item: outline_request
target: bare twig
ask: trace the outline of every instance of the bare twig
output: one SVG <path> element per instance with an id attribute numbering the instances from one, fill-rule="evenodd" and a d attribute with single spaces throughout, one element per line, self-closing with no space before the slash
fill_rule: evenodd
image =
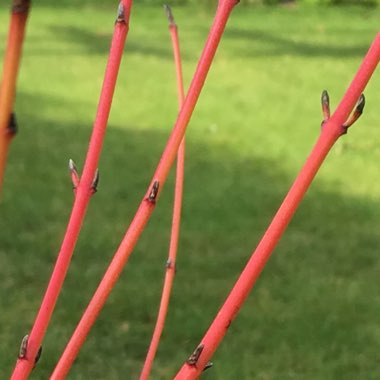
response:
<path id="1" fill-rule="evenodd" d="M 98 178 L 97 168 L 112 102 L 113 95 L 128 29 L 128 23 L 132 0 L 122 0 L 119 7 L 112 43 L 96 117 L 82 175 L 80 179 L 75 166 L 70 159 L 69 166 L 76 195 L 68 225 L 56 263 L 38 313 L 29 336 L 27 353 L 25 357 L 18 359 L 12 378 L 16 380 L 22 380 L 27 378 L 33 368 L 40 347 L 45 334 L 65 278 L 91 195 L 95 192 Z"/>
<path id="2" fill-rule="evenodd" d="M 183 189 L 184 173 L 185 145 L 185 137 L 178 150 L 174 202 L 172 224 L 170 244 L 163 289 L 156 323 L 152 337 L 143 368 L 140 376 L 140 380 L 148 380 L 153 363 L 164 327 L 172 288 L 176 271 L 176 261 L 178 246 L 180 227 Z M 179 46 L 178 29 L 169 5 L 164 6 L 168 18 L 169 26 L 172 42 L 176 71 L 179 105 L 180 109 L 184 101 L 184 91 L 180 50 Z"/>
<path id="3" fill-rule="evenodd" d="M 176 156 L 187 127 L 203 86 L 232 9 L 237 4 L 238 0 L 220 0 L 214 22 L 185 100 L 180 112 L 173 130 L 147 191 L 124 237 L 94 295 L 75 330 L 58 363 L 51 378 L 53 380 L 61 379 L 67 374 L 71 366 L 112 290 L 149 219 L 154 210 L 156 203 Z M 155 196 L 155 202 L 151 202 L 148 198 L 156 181 L 159 185 L 158 192 Z"/>
<path id="4" fill-rule="evenodd" d="M 310 155 L 264 235 L 240 276 L 198 347 L 202 345 L 203 349 L 195 365 L 185 362 L 174 380 L 192 380 L 198 378 L 216 350 L 257 280 L 265 265 L 285 230 L 316 174 L 330 150 L 339 137 L 346 133 L 346 128 L 344 124 L 359 98 L 362 99 L 361 94 L 378 64 L 380 57 L 380 32 L 369 50 L 362 64 L 334 114 L 329 118 L 328 101 L 326 96 L 322 96 L 322 103 L 324 107 L 325 122 L 320 136 Z M 359 100 L 359 108 L 355 112 L 362 112 L 363 100 Z"/>

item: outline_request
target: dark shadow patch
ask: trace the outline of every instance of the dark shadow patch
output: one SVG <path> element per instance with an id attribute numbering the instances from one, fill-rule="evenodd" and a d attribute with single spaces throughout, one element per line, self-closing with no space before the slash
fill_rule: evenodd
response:
<path id="1" fill-rule="evenodd" d="M 62 26 L 52 25 L 50 28 L 56 39 L 62 41 L 69 42 L 72 46 L 71 50 L 75 51 L 78 49 L 86 54 L 95 55 L 101 55 L 108 54 L 112 38 L 112 32 L 103 33 L 90 31 L 84 28 L 73 26 Z M 170 44 L 166 44 L 162 47 L 153 43 L 148 43 L 140 44 L 129 39 L 125 47 L 125 51 L 132 54 L 138 54 L 148 56 L 155 56 L 164 59 L 172 60 L 172 52 Z M 54 49 L 49 49 L 50 54 L 54 54 Z"/>
<path id="2" fill-rule="evenodd" d="M 215 357 L 219 371 L 229 374 L 229 378 L 247 378 L 239 366 L 230 366 L 230 362 L 250 364 L 257 371 L 267 371 L 267 363 L 276 362 L 275 370 L 302 378 L 305 373 L 316 379 L 307 369 L 317 367 L 320 360 L 333 372 L 335 363 L 340 363 L 341 372 L 356 377 L 368 366 L 376 369 L 377 359 L 369 351 L 365 364 L 357 360 L 357 347 L 377 347 L 376 336 L 379 306 L 375 301 L 378 294 L 378 249 L 380 245 L 378 203 L 358 197 L 344 197 L 339 193 L 325 190 L 324 183 L 317 179 L 239 317 L 232 325 L 224 345 Z M 166 331 L 157 362 L 158 368 L 166 368 L 165 379 L 171 376 L 197 343 L 224 299 L 287 191 L 294 176 L 284 171 L 280 163 L 254 155 L 238 159 L 225 143 L 211 146 L 193 141 L 188 138 L 183 218 L 178 272 Z M 40 96 L 30 97 L 20 93 L 20 124 L 25 125 L 12 147 L 5 185 L 5 199 L 1 205 L 0 236 L 0 275 L 2 282 L 0 293 L 2 316 L 0 367 L 8 373 L 13 365 L 17 346 L 32 322 L 58 250 L 73 198 L 67 167 L 68 158 L 75 158 L 80 172 L 90 133 L 90 127 L 39 118 L 35 110 L 48 100 Z M 98 192 L 92 200 L 65 285 L 45 341 L 43 357 L 34 374 L 40 378 L 47 378 L 122 237 L 145 191 L 168 136 L 165 132 L 133 126 L 110 125 L 100 163 L 101 180 Z M 122 361 L 126 372 L 135 379 L 143 360 L 155 317 L 166 259 L 172 206 L 173 179 L 171 176 L 154 214 L 125 271 L 93 330 L 73 369 L 80 368 L 90 378 L 107 378 L 108 371 Z M 82 106 L 66 102 L 66 109 Z"/>
<path id="3" fill-rule="evenodd" d="M 238 49 L 234 50 L 236 54 L 250 57 L 254 56 L 258 57 L 263 56 L 279 56 L 284 55 L 308 57 L 326 57 L 339 59 L 357 57 L 362 57 L 368 49 L 368 44 L 352 44 L 348 45 L 327 43 L 329 44 L 312 41 L 312 36 L 310 35 L 310 40 L 293 40 L 291 36 L 287 37 L 283 34 L 275 33 L 265 30 L 245 29 L 233 27 L 229 27 L 225 33 L 225 39 L 229 39 L 237 41 L 244 41 L 244 45 L 248 41 L 252 41 L 251 49 Z M 299 39 L 299 33 L 296 38 Z"/>

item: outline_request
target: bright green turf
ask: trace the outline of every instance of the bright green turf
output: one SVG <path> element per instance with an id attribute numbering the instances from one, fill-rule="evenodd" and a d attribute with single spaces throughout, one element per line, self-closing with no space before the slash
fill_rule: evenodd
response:
<path id="1" fill-rule="evenodd" d="M 198 343 L 272 217 L 319 134 L 321 118 L 319 99 L 322 89 L 328 88 L 335 108 L 379 26 L 380 11 L 351 8 L 252 8 L 236 7 L 189 128 L 182 233 L 178 270 L 168 321 L 151 378 L 169 380 Z M 333 150 L 252 293 L 213 360 L 216 366 L 205 375 L 204 379 L 317 380 L 380 379 L 380 261 L 379 257 L 380 195 L 380 76 L 377 72 L 366 91 L 367 103 L 365 114 Z M 16 107 L 21 131 L 12 146 L 0 210 L 0 378 L 8 378 L 17 356 L 19 344 L 33 322 L 63 235 L 73 198 L 67 167 L 69 157 L 82 167 L 103 75 L 115 13 L 115 8 L 51 8 L 38 6 L 38 0 L 29 24 Z M 45 340 L 42 358 L 32 378 L 47 379 L 126 229 L 149 182 L 176 116 L 177 101 L 170 41 L 162 9 L 139 6 L 136 2 L 100 166 L 101 178 L 98 194 L 93 198 L 68 276 Z M 173 182 L 171 177 L 149 225 L 71 372 L 70 379 L 137 379 L 145 355 L 156 314 L 167 253 Z M 212 12 L 204 9 L 178 8 L 174 11 L 180 27 L 186 83 L 190 80 L 212 18 Z M 0 12 L 0 48 L 3 53 L 9 16 Z"/>

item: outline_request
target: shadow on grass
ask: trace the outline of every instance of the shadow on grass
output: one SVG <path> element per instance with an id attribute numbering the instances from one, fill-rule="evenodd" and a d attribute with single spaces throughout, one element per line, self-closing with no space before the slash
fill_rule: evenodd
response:
<path id="1" fill-rule="evenodd" d="M 57 39 L 68 42 L 81 47 L 85 52 L 87 54 L 101 54 L 99 55 L 108 54 L 112 37 L 112 32 L 108 33 L 102 33 L 90 31 L 86 27 L 66 26 L 59 26 L 55 25 L 51 26 L 51 30 Z M 133 54 L 137 54 L 151 56 L 155 56 L 166 59 L 172 59 L 172 53 L 169 42 L 165 47 L 161 47 L 156 44 L 140 44 L 129 39 L 126 45 L 125 50 Z"/>
<path id="2" fill-rule="evenodd" d="M 291 37 L 287 38 L 280 34 L 269 31 L 237 28 L 235 27 L 227 27 L 224 38 L 232 40 L 246 44 L 247 41 L 252 41 L 252 49 L 240 48 L 234 50 L 234 54 L 238 55 L 258 57 L 262 55 L 268 56 L 279 56 L 283 55 L 337 58 L 341 59 L 343 58 L 362 57 L 368 48 L 368 44 L 354 44 L 347 46 L 340 44 L 333 45 L 330 41 L 327 45 L 310 41 L 294 41 Z M 51 30 L 58 40 L 69 42 L 75 46 L 79 46 L 88 54 L 108 54 L 112 33 L 102 33 L 90 31 L 84 27 L 68 26 L 59 26 L 53 25 Z M 126 47 L 126 51 L 135 54 L 150 56 L 156 56 L 163 59 L 172 59 L 172 54 L 169 44 L 162 45 L 165 47 L 159 46 L 156 40 L 149 44 L 145 43 L 141 44 L 132 40 L 128 40 Z M 189 59 L 188 55 L 184 52 L 184 60 Z M 49 49 L 50 54 L 53 51 Z M 206 28 L 205 33 L 209 30 Z"/>
<path id="3" fill-rule="evenodd" d="M 291 37 L 287 38 L 282 34 L 269 31 L 229 27 L 226 31 L 225 38 L 237 41 L 252 41 L 252 49 L 240 49 L 235 51 L 237 54 L 249 56 L 277 56 L 286 55 L 308 57 L 314 57 L 343 58 L 362 57 L 368 49 L 368 44 L 352 44 L 347 46 L 338 43 L 334 45 L 330 42 L 326 44 L 310 41 L 294 41 Z"/>
<path id="4" fill-rule="evenodd" d="M 377 252 L 380 240 L 376 226 L 378 204 L 366 199 L 342 196 L 324 189 L 324 184 L 317 180 L 293 221 L 244 309 L 228 335 L 227 340 L 215 357 L 217 363 L 213 378 L 249 378 L 264 371 L 271 379 L 287 373 L 283 378 L 319 379 L 320 362 L 332 379 L 370 373 L 379 374 L 377 367 L 378 295 L 378 266 Z M 209 324 L 284 196 L 295 174 L 286 173 L 279 162 L 255 155 L 254 148 L 251 157 L 240 158 L 226 145 L 195 142 L 190 136 L 188 140 L 182 235 L 177 278 L 168 322 L 153 377 L 168 379 L 193 349 Z M 90 130 L 87 126 L 67 124 L 36 117 L 35 108 L 47 99 L 20 94 L 20 124 L 25 125 L 12 148 L 5 186 L 4 203 L 0 205 L 2 217 L 0 221 L 1 330 L 0 368 L 9 373 L 15 360 L 20 339 L 30 328 L 58 250 L 72 201 L 71 185 L 66 168 L 69 157 L 84 157 Z M 143 195 L 167 138 L 166 133 L 137 126 L 109 126 L 100 165 L 101 180 L 98 192 L 92 201 L 66 283 L 44 345 L 43 357 L 34 375 L 41 380 L 47 378 L 116 248 Z M 130 378 L 137 378 L 154 323 L 166 258 L 171 215 L 173 178 L 171 176 L 154 214 L 126 269 L 73 369 L 73 379 L 119 379 L 127 372 Z M 81 105 L 68 104 L 67 109 Z"/>

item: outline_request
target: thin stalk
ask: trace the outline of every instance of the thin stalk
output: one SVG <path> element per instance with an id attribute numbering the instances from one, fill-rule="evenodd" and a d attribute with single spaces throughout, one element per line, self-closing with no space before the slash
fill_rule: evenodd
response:
<path id="1" fill-rule="evenodd" d="M 380 33 L 379 33 L 367 54 L 355 77 L 333 115 L 329 118 L 329 112 L 326 108 L 327 96 L 322 96 L 323 111 L 326 119 L 323 123 L 321 133 L 311 153 L 260 242 L 223 305 L 199 345 L 175 377 L 176 380 L 184 380 L 197 379 L 208 365 L 209 361 L 226 333 L 263 269 L 271 254 L 290 221 L 303 197 L 328 153 L 339 137 L 346 132 L 346 121 L 356 102 L 358 102 L 354 115 L 362 112 L 364 104 L 364 98 L 361 94 L 378 64 L 380 57 Z"/>
<path id="2" fill-rule="evenodd" d="M 183 190 L 184 174 L 185 146 L 185 137 L 181 143 L 178 151 L 176 172 L 176 176 L 174 200 L 172 224 L 170 244 L 163 289 L 156 323 L 144 365 L 140 376 L 140 380 L 148 380 L 153 363 L 164 327 L 169 305 L 170 298 L 176 270 L 176 261 L 180 229 L 181 214 Z M 179 107 L 181 110 L 184 100 L 184 93 L 182 69 L 178 33 L 178 29 L 169 6 L 165 5 L 169 21 L 169 28 L 171 37 L 175 63 L 178 92 Z"/>
<path id="3" fill-rule="evenodd" d="M 30 0 L 12 0 L 11 17 L 9 29 L 8 40 L 6 51 L 4 59 L 3 74 L 2 80 L 0 86 L 0 192 L 1 194 L 5 169 L 10 142 L 17 132 L 15 123 L 12 123 L 12 114 L 16 92 L 16 85 L 22 54 L 22 47 L 25 34 L 25 30 L 30 8 Z"/>
<path id="4" fill-rule="evenodd" d="M 227 22 L 233 7 L 237 4 L 237 0 L 220 0 L 213 24 L 187 95 L 169 139 L 149 187 L 127 231 L 110 264 L 93 297 L 85 311 L 55 369 L 51 379 L 62 379 L 68 372 L 79 351 L 118 279 L 128 259 L 154 210 L 156 202 L 162 189 L 175 158 L 201 91 Z"/>
<path id="5" fill-rule="evenodd" d="M 26 379 L 33 368 L 36 356 L 40 348 L 66 275 L 87 208 L 91 195 L 95 192 L 98 178 L 97 168 L 105 133 L 118 73 L 125 42 L 129 27 L 129 17 L 132 4 L 132 0 L 122 0 L 119 6 L 118 13 L 107 66 L 96 117 L 84 166 L 82 177 L 79 179 L 71 159 L 70 166 L 75 189 L 75 198 L 71 214 L 61 248 L 51 277 L 40 308 L 31 331 L 28 337 L 25 355 L 18 358 L 12 379 L 17 380 Z"/>

